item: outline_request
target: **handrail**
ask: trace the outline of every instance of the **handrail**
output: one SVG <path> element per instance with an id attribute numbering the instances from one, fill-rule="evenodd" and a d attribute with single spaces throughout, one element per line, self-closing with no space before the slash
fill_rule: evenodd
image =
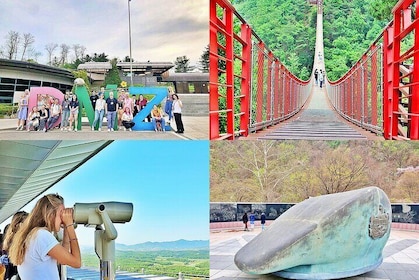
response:
<path id="1" fill-rule="evenodd" d="M 340 78 L 336 81 L 327 81 L 327 94 L 336 111 L 353 123 L 377 134 L 382 134 L 385 139 L 404 140 L 419 140 L 419 17 L 419 0 L 400 0 L 392 10 L 393 20 L 389 22 L 383 31 L 356 63 Z M 377 49 L 381 49 L 381 55 L 376 55 Z"/>
<path id="2" fill-rule="evenodd" d="M 227 139 L 232 140 L 240 136 L 246 136 L 250 133 L 278 123 L 292 116 L 301 110 L 308 98 L 311 88 L 309 81 L 302 81 L 289 71 L 265 44 L 261 38 L 253 31 L 251 27 L 227 0 L 210 0 L 210 122 L 210 140 L 220 139 Z M 236 33 L 240 26 L 240 34 Z M 220 67 L 224 71 L 219 71 Z"/>

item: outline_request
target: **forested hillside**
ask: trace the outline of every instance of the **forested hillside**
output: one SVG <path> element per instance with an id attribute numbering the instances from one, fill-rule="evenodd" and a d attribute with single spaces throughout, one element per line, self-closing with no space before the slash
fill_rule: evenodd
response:
<path id="1" fill-rule="evenodd" d="M 300 202 L 308 197 L 351 190 L 369 186 L 377 186 L 384 190 L 393 202 L 419 202 L 419 142 L 373 141 L 358 142 L 334 141 L 286 141 L 282 142 L 268 141 L 235 141 L 231 142 L 212 142 L 210 152 L 210 198 L 212 202 Z"/>
<path id="2" fill-rule="evenodd" d="M 312 70 L 315 44 L 316 7 L 309 5 L 307 0 L 231 0 L 239 12 L 251 25 L 257 34 L 264 40 L 267 45 L 293 73 L 302 79 L 307 80 Z M 395 0 L 378 1 L 374 0 L 324 0 L 324 38 L 326 69 L 330 80 L 335 80 L 344 74 L 360 57 L 377 37 L 388 22 L 388 15 Z"/>

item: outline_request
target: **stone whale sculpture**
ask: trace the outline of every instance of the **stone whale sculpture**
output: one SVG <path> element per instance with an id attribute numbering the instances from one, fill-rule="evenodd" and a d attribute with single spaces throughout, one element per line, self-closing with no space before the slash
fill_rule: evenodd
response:
<path id="1" fill-rule="evenodd" d="M 254 238 L 237 252 L 234 260 L 237 267 L 244 272 L 251 274 L 264 274 L 273 273 L 285 278 L 296 279 L 334 279 L 348 277 L 361 274 L 375 269 L 383 262 L 382 251 L 389 237 L 391 225 L 391 204 L 385 193 L 377 187 L 368 187 L 362 189 L 310 198 L 295 205 L 275 220 L 269 227 Z"/>

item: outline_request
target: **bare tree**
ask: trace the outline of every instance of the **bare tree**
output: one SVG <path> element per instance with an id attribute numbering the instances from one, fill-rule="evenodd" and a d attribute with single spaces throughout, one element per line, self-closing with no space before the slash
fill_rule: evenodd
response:
<path id="1" fill-rule="evenodd" d="M 23 34 L 23 38 L 22 47 L 23 47 L 21 59 L 23 62 L 25 54 L 27 53 L 28 49 L 30 49 L 35 41 L 35 37 L 30 33 L 25 33 Z"/>
<path id="2" fill-rule="evenodd" d="M 404 201 L 415 202 L 419 201 L 419 190 L 418 186 L 419 178 L 419 171 L 414 171 L 406 172 L 401 175 L 399 180 L 397 182 L 397 188 L 399 188 L 404 195 L 405 196 L 401 199 Z"/>
<path id="3" fill-rule="evenodd" d="M 37 62 L 39 57 L 43 54 L 32 47 L 31 47 L 27 49 L 28 59 L 29 62 Z"/>
<path id="4" fill-rule="evenodd" d="M 315 173 L 321 184 L 321 188 L 323 189 L 323 194 L 328 194 L 342 192 L 358 188 L 363 187 L 366 182 L 366 175 L 364 171 L 367 167 L 364 159 L 361 155 L 353 154 L 349 148 L 339 148 L 326 152 L 323 156 L 316 164 Z"/>
<path id="5" fill-rule="evenodd" d="M 52 61 L 54 52 L 58 46 L 58 44 L 54 43 L 50 43 L 46 45 L 45 44 L 45 49 L 48 53 L 49 60 L 48 64 L 51 65 L 52 65 Z"/>
<path id="6" fill-rule="evenodd" d="M 68 55 L 70 50 L 70 46 L 64 43 L 60 45 L 60 58 L 59 62 L 61 66 L 62 65 L 66 63 L 68 59 Z"/>
<path id="7" fill-rule="evenodd" d="M 5 53 L 7 59 L 16 59 L 20 38 L 20 36 L 18 32 L 14 31 L 9 31 L 6 37 L 5 45 L 5 49 L 4 53 Z"/>
<path id="8" fill-rule="evenodd" d="M 84 56 L 86 49 L 87 48 L 83 46 L 78 44 L 74 44 L 72 47 L 74 52 L 75 58 L 75 60 L 82 60 Z"/>

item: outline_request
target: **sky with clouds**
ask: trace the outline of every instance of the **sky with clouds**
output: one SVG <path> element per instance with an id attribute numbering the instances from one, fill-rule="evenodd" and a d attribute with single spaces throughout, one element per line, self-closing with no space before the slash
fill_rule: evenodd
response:
<path id="1" fill-rule="evenodd" d="M 4 45 L 6 37 L 9 31 L 15 31 L 21 34 L 30 33 L 35 37 L 35 49 L 43 54 L 38 58 L 38 62 L 47 63 L 47 52 L 44 45 L 52 43 L 72 45 L 79 44 L 86 47 L 86 54 L 105 53 L 110 58 L 117 57 L 121 59 L 129 55 L 129 39 L 128 0 L 0 0 L 0 46 Z M 209 42 L 209 0 L 131 0 L 130 5 L 131 15 L 132 55 L 135 61 L 168 62 L 174 62 L 176 57 L 186 55 L 190 60 L 191 65 L 195 65 Z"/>

